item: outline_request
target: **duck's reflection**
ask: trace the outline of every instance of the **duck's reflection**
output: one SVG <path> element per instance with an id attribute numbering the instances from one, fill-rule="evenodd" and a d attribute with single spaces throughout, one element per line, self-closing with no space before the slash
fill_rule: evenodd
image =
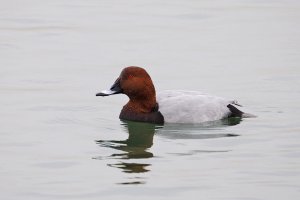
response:
<path id="1" fill-rule="evenodd" d="M 101 146 L 110 148 L 120 150 L 120 153 L 115 153 L 110 155 L 106 158 L 119 160 L 117 163 L 108 164 L 108 166 L 120 169 L 125 173 L 145 173 L 150 171 L 151 164 L 145 160 L 153 157 L 154 156 L 150 149 L 152 147 L 154 134 L 157 132 L 158 135 L 172 139 L 209 139 L 227 137 L 238 136 L 237 134 L 231 133 L 226 133 L 224 130 L 225 127 L 237 125 L 242 121 L 238 117 L 224 120 L 194 125 L 192 124 L 167 124 L 162 127 L 152 124 L 139 122 L 125 121 L 121 124 L 128 133 L 128 138 L 125 140 L 99 140 L 95 142 Z M 140 184 L 145 183 L 142 177 L 135 176 L 132 180 L 120 184 Z M 227 152 L 227 150 L 223 151 L 206 151 L 196 150 L 191 153 L 192 154 L 199 152 Z M 190 153 L 185 154 L 190 156 Z M 101 160 L 101 157 L 97 158 Z"/>
<path id="2" fill-rule="evenodd" d="M 241 122 L 241 118 L 227 118 L 229 119 L 224 119 L 216 121 L 207 122 L 199 124 L 165 124 L 163 128 L 158 131 L 157 135 L 171 139 L 186 139 L 184 140 L 193 139 L 213 139 L 227 137 L 232 137 L 239 136 L 238 134 L 230 132 L 228 132 L 226 128 L 230 126 L 234 126 L 240 123 Z"/>
<path id="3" fill-rule="evenodd" d="M 122 163 L 114 164 L 108 164 L 108 166 L 119 168 L 123 170 L 123 172 L 130 173 L 143 173 L 149 171 L 149 170 L 145 168 L 148 166 L 150 166 L 150 164 L 134 163 L 130 163 L 120 162 Z"/>
<path id="4" fill-rule="evenodd" d="M 123 121 L 123 125 L 126 130 L 129 134 L 128 139 L 124 140 L 101 140 L 95 141 L 102 146 L 120 150 L 123 152 L 121 153 L 113 154 L 109 156 L 110 158 L 123 159 L 142 159 L 149 158 L 153 157 L 153 153 L 151 153 L 149 149 L 153 144 L 153 137 L 156 130 L 159 127 L 153 124 L 143 123 L 139 122 Z M 143 173 L 151 170 L 147 169 L 151 164 L 136 162 L 129 163 L 127 162 L 119 162 L 115 164 L 108 164 L 108 166 L 115 167 L 121 169 L 126 173 Z"/>

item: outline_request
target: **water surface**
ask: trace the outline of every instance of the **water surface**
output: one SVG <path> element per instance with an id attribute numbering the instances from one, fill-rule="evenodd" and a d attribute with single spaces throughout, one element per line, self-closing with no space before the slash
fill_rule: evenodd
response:
<path id="1" fill-rule="evenodd" d="M 300 199 L 300 127 L 299 123 L 300 75 L 300 3 L 292 0 L 236 1 L 232 0 L 200 1 L 136 1 L 98 1 L 90 0 L 14 1 L 1 1 L 0 12 L 0 107 L 1 113 L 0 128 L 0 199 L 163 199 L 227 199 L 233 200 Z M 124 67 L 130 65 L 145 67 L 152 77 L 157 90 L 177 89 L 194 90 L 236 99 L 250 112 L 259 118 L 217 122 L 197 125 L 167 124 L 163 126 L 119 121 L 118 115 L 127 98 L 121 95 L 101 98 L 94 95 L 101 90 L 109 88 Z"/>

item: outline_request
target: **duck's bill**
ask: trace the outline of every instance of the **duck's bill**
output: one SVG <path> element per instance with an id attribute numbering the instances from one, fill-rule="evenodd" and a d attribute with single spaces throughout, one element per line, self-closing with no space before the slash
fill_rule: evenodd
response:
<path id="1" fill-rule="evenodd" d="M 118 94 L 119 92 L 111 90 L 105 90 L 101 91 L 101 92 L 96 94 L 96 96 L 107 96 L 115 94 Z"/>
<path id="2" fill-rule="evenodd" d="M 109 90 L 104 90 L 99 93 L 96 94 L 96 96 L 107 96 L 117 94 L 124 92 L 123 91 L 120 84 L 120 79 L 118 78 L 114 83 Z"/>

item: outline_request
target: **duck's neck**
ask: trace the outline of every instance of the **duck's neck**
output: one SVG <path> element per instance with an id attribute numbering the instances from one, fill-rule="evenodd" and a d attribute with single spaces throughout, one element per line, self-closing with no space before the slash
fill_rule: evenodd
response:
<path id="1" fill-rule="evenodd" d="M 152 95 L 152 97 L 147 96 L 142 98 L 130 98 L 129 102 L 123 107 L 130 110 L 141 113 L 150 113 L 158 110 L 158 106 L 156 100 L 156 96 L 154 95 Z"/>

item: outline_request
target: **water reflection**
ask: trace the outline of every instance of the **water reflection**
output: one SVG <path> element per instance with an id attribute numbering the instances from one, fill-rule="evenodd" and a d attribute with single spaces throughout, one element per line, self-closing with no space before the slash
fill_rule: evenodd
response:
<path id="1" fill-rule="evenodd" d="M 124 121 L 123 125 L 128 133 L 129 133 L 128 138 L 129 139 L 123 140 L 101 140 L 95 141 L 102 146 L 107 147 L 123 151 L 122 152 L 122 153 L 117 154 L 113 154 L 109 157 L 113 157 L 123 159 L 132 159 L 149 158 L 153 157 L 153 154 L 148 150 L 153 144 L 153 138 L 155 131 L 155 130 L 159 127 L 153 124 L 152 124 L 137 122 Z"/>
<path id="2" fill-rule="evenodd" d="M 108 166 L 119 168 L 123 170 L 123 172 L 128 173 L 143 173 L 151 170 L 146 169 L 147 166 L 150 166 L 150 164 L 133 163 L 129 163 L 121 162 L 122 163 L 114 164 L 108 164 Z"/>
<path id="3" fill-rule="evenodd" d="M 108 166 L 120 169 L 125 173 L 141 174 L 150 171 L 151 164 L 145 162 L 150 158 L 154 156 L 150 149 L 152 147 L 154 134 L 157 133 L 158 135 L 172 139 L 204 139 L 239 136 L 237 134 L 231 133 L 224 133 L 224 128 L 226 127 L 235 125 L 240 123 L 241 119 L 237 118 L 232 118 L 228 119 L 200 124 L 166 124 L 163 126 L 159 126 L 152 124 L 139 122 L 123 121 L 122 125 L 128 134 L 128 138 L 125 140 L 99 140 L 95 142 L 101 146 L 119 150 L 122 152 L 112 154 L 105 159 L 117 159 L 118 163 L 108 164 Z M 136 176 L 129 181 L 120 183 L 121 184 L 142 184 L 146 182 L 140 180 L 144 177 Z M 190 155 L 196 153 L 228 152 L 226 151 L 209 151 L 197 149 L 187 153 L 181 153 L 177 155 Z M 132 159 L 136 160 L 133 162 L 127 162 Z M 98 157 L 97 159 L 102 159 L 102 157 Z"/>
<path id="4" fill-rule="evenodd" d="M 153 153 L 150 152 L 149 149 L 153 144 L 153 137 L 155 132 L 159 127 L 159 126 L 152 124 L 137 122 L 123 121 L 123 125 L 126 131 L 129 134 L 127 140 L 100 140 L 96 141 L 99 145 L 115 149 L 122 151 L 121 153 L 115 153 L 109 156 L 109 158 L 122 159 L 120 160 L 140 159 L 140 162 L 129 162 L 121 161 L 117 163 L 113 164 L 108 164 L 108 166 L 117 168 L 121 169 L 124 173 L 144 173 L 150 171 L 149 167 L 152 165 L 145 163 L 144 159 L 148 159 L 153 157 Z M 133 180 L 133 181 L 122 183 L 120 184 L 141 184 L 145 182 L 139 181 Z M 140 179 L 142 177 L 136 177 L 136 179 Z"/>
<path id="5" fill-rule="evenodd" d="M 164 127 L 157 132 L 158 135 L 164 137 L 171 139 L 209 139 L 227 137 L 232 137 L 239 136 L 238 134 L 229 132 L 224 132 L 226 127 L 230 126 L 234 126 L 240 123 L 243 120 L 240 118 L 230 118 L 226 119 L 198 124 L 165 124 Z"/>

